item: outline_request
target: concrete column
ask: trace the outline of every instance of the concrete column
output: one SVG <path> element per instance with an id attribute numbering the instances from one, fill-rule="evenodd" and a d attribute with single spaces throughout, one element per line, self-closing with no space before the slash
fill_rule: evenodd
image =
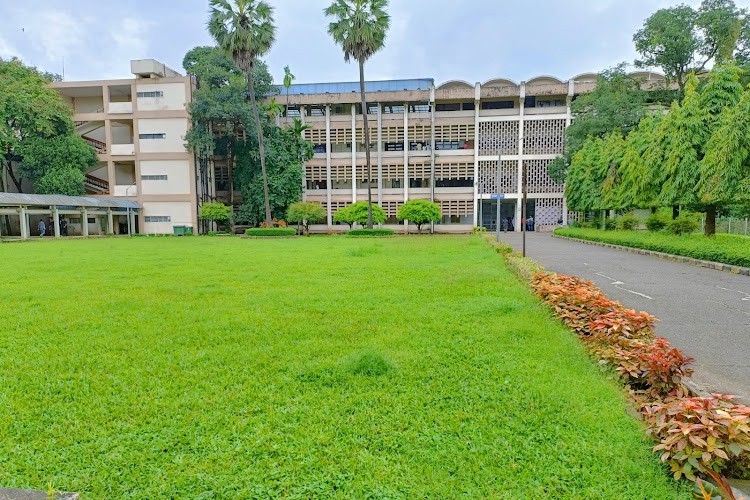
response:
<path id="1" fill-rule="evenodd" d="M 327 190 L 326 188 L 327 211 L 327 224 L 329 229 L 332 229 L 333 222 L 332 217 L 332 184 L 331 167 L 332 159 L 330 130 L 331 132 L 330 105 L 327 105 L 325 110 L 326 116 L 326 182 Z"/>
<path id="2" fill-rule="evenodd" d="M 523 182 L 524 128 L 524 120 L 526 89 L 525 82 L 521 82 L 520 87 L 520 96 L 519 100 L 520 104 L 519 125 L 519 130 L 518 153 L 519 157 L 517 173 L 518 183 L 517 189 L 518 201 L 516 205 L 515 224 L 515 230 L 520 233 L 521 229 L 522 207 L 523 199 L 522 195 L 523 189 Z"/>
<path id="3" fill-rule="evenodd" d="M 302 169 L 302 179 L 301 181 L 302 185 L 302 201 L 307 201 L 306 171 L 306 168 L 303 162 Z M 300 106 L 301 121 L 304 126 L 306 123 L 306 114 L 304 106 Z M 280 120 L 280 117 L 276 115 L 277 124 Z M 304 132 L 302 132 L 302 137 L 304 140 Z"/>
<path id="4" fill-rule="evenodd" d="M 111 208 L 107 208 L 107 234 L 114 234 L 114 227 L 113 214 Z"/>
<path id="5" fill-rule="evenodd" d="M 408 121 L 408 103 L 404 103 L 404 173 L 404 202 L 409 201 L 409 144 Z"/>
<path id="6" fill-rule="evenodd" d="M 53 209 L 53 221 L 55 228 L 55 235 L 56 239 L 61 237 L 60 230 L 60 217 L 59 210 L 56 206 Z"/>
<path id="7" fill-rule="evenodd" d="M 382 132 L 382 104 L 378 103 L 377 106 L 377 151 L 377 168 L 378 182 L 377 186 L 378 192 L 378 205 L 382 207 L 383 203 L 383 193 L 382 170 L 383 151 Z"/>
<path id="8" fill-rule="evenodd" d="M 481 105 L 481 85 L 477 82 L 475 86 L 475 116 L 474 163 L 474 209 L 473 214 L 475 227 L 480 226 L 482 222 L 479 216 L 481 202 L 479 192 L 479 154 L 480 124 L 479 120 Z"/>
<path id="9" fill-rule="evenodd" d="M 30 236 L 28 215 L 27 211 L 25 207 L 20 207 L 20 225 L 21 239 L 28 239 Z"/>
<path id="10" fill-rule="evenodd" d="M 132 210 L 131 210 L 129 214 L 130 222 L 130 233 L 128 234 L 135 234 L 137 233 L 136 228 L 136 211 Z"/>
<path id="11" fill-rule="evenodd" d="M 357 145 L 356 141 L 357 135 L 356 112 L 356 104 L 352 104 L 351 110 L 352 124 L 352 203 L 357 203 L 357 177 L 356 173 L 357 161 Z"/>
<path id="12" fill-rule="evenodd" d="M 87 237 L 89 236 L 88 219 L 88 213 L 87 209 L 84 208 L 82 211 L 81 216 L 82 217 L 81 222 L 82 232 L 82 236 Z"/>
<path id="13" fill-rule="evenodd" d="M 572 121 L 572 112 L 571 105 L 574 94 L 575 84 L 574 80 L 569 80 L 568 85 L 568 95 L 566 99 L 566 129 L 571 125 Z M 563 212 L 562 217 L 564 226 L 568 226 L 568 211 L 567 200 L 565 197 L 565 189 L 563 192 Z"/>

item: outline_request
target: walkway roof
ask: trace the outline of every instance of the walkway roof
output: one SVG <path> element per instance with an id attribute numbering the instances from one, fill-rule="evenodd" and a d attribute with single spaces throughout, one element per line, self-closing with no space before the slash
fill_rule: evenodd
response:
<path id="1" fill-rule="evenodd" d="M 0 206 L 39 206 L 48 207 L 55 206 L 64 207 L 99 208 L 110 208 L 137 209 L 141 208 L 137 202 L 126 200 L 118 200 L 107 198 L 101 198 L 59 195 L 45 195 L 14 193 L 0 193 Z"/>

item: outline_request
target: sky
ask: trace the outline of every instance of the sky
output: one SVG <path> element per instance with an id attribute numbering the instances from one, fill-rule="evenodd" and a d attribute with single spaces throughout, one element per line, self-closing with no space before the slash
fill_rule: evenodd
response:
<path id="1" fill-rule="evenodd" d="M 437 85 L 450 80 L 463 80 L 472 83 L 503 77 L 518 82 L 545 74 L 565 80 L 583 73 L 596 72 L 624 61 L 632 62 L 636 56 L 631 38 L 649 15 L 660 8 L 676 5 L 680 0 L 462 0 L 390 0 L 391 26 L 385 48 L 366 63 L 367 80 L 418 78 L 434 78 Z M 16 57 L 43 70 L 64 75 L 66 81 L 130 78 L 129 60 L 154 58 L 181 72 L 183 55 L 195 46 L 214 44 L 206 29 L 209 0 L 0 0 L 0 58 Z M 265 58 L 276 81 L 281 83 L 284 66 L 289 65 L 297 83 L 358 81 L 358 67 L 344 62 L 342 53 L 327 33 L 327 21 L 322 11 L 332 0 L 267 0 L 275 9 L 277 41 Z M 738 6 L 750 8 L 750 0 L 738 0 Z M 682 0 L 696 7 L 700 1 Z"/>

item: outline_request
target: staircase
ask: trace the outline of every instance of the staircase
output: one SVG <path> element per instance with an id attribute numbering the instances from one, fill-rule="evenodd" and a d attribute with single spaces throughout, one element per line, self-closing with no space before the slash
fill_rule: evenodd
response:
<path id="1" fill-rule="evenodd" d="M 106 143 L 97 140 L 86 136 L 82 136 L 83 139 L 90 144 L 96 149 L 98 153 L 102 154 L 106 154 L 107 152 L 107 147 Z"/>
<path id="2" fill-rule="evenodd" d="M 85 177 L 85 181 L 84 183 L 87 194 L 104 195 L 110 194 L 109 186 L 109 182 L 99 178 L 87 174 Z"/>

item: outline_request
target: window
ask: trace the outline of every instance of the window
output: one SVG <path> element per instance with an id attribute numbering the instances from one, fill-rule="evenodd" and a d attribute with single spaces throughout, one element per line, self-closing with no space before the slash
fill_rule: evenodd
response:
<path id="1" fill-rule="evenodd" d="M 143 134 L 139 134 L 139 138 L 142 139 L 165 139 L 167 134 L 163 133 L 145 133 Z"/>
<path id="2" fill-rule="evenodd" d="M 137 92 L 137 97 L 140 98 L 154 98 L 163 97 L 164 94 L 163 91 L 150 91 L 146 92 Z"/>
<path id="3" fill-rule="evenodd" d="M 460 111 L 461 109 L 461 104 L 459 103 L 445 103 L 441 104 L 437 104 L 436 107 L 436 111 L 440 112 L 449 111 Z"/>
<path id="4" fill-rule="evenodd" d="M 403 114 L 405 109 L 403 104 L 391 103 L 383 103 L 383 114 Z"/>
<path id="5" fill-rule="evenodd" d="M 171 222 L 171 217 L 169 216 L 146 216 L 145 218 L 145 222 L 148 223 L 166 223 Z"/>
<path id="6" fill-rule="evenodd" d="M 482 102 L 481 109 L 485 110 L 506 109 L 512 109 L 515 107 L 513 101 L 490 101 L 486 102 Z"/>
<path id="7" fill-rule="evenodd" d="M 464 111 L 474 111 L 475 109 L 475 103 L 473 102 L 467 102 L 462 104 L 462 107 Z"/>
<path id="8" fill-rule="evenodd" d="M 144 181 L 166 181 L 168 180 L 168 176 L 166 175 L 142 175 L 141 179 Z"/>
<path id="9" fill-rule="evenodd" d="M 368 104 L 368 114 L 377 115 L 379 111 L 379 106 L 376 104 Z"/>
<path id="10" fill-rule="evenodd" d="M 286 114 L 287 117 L 301 118 L 302 114 L 299 106 L 290 106 L 287 111 Z"/>
<path id="11" fill-rule="evenodd" d="M 524 100 L 524 106 L 530 108 L 536 107 L 536 97 L 534 96 L 526 96 Z"/>
<path id="12" fill-rule="evenodd" d="M 316 117 L 320 117 L 325 116 L 325 110 L 326 110 L 325 106 L 321 105 L 312 105 L 314 106 L 309 106 L 306 108 L 306 112 L 307 116 Z"/>
<path id="13" fill-rule="evenodd" d="M 560 99 L 554 99 L 550 100 L 541 100 L 537 101 L 537 107 L 565 107 L 566 105 L 565 101 Z"/>
<path id="14" fill-rule="evenodd" d="M 409 112 L 412 113 L 426 113 L 431 111 L 431 106 L 427 103 L 417 103 L 415 104 L 410 104 L 409 107 Z"/>

